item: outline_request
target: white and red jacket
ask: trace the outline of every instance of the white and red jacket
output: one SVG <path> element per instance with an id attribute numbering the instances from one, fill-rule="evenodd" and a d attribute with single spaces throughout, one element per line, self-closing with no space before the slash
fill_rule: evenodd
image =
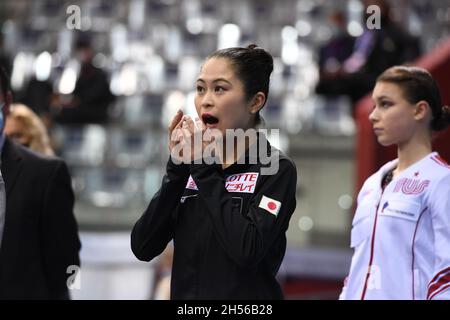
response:
<path id="1" fill-rule="evenodd" d="M 357 209 L 352 223 L 351 246 L 354 250 L 349 276 L 347 277 L 340 299 L 450 299 L 450 167 L 437 153 L 433 152 L 400 173 L 382 190 L 382 180 L 386 173 L 396 167 L 398 160 L 394 160 L 386 164 L 377 172 L 366 180 L 358 196 Z"/>

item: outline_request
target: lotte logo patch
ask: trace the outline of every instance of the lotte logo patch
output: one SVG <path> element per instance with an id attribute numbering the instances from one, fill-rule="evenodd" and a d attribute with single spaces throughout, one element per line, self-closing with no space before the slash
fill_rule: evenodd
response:
<path id="1" fill-rule="evenodd" d="M 264 209 L 270 213 L 276 216 L 277 216 L 279 211 L 281 207 L 281 202 L 278 201 L 270 198 L 263 195 L 259 205 L 260 208 Z"/>
<path id="2" fill-rule="evenodd" d="M 244 173 L 234 174 L 226 177 L 225 186 L 228 192 L 252 193 L 254 193 L 259 173 L 255 172 Z M 189 176 L 188 183 L 187 181 L 186 189 L 199 190 L 192 176 Z"/>

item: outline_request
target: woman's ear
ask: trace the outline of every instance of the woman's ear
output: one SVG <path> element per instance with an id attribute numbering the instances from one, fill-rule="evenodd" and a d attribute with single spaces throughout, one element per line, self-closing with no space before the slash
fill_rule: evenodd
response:
<path id="1" fill-rule="evenodd" d="M 417 120 L 421 120 L 432 116 L 431 111 L 431 109 L 427 101 L 422 100 L 417 103 L 416 104 L 414 115 L 414 118 Z"/>
<path id="2" fill-rule="evenodd" d="M 264 105 L 266 101 L 266 97 L 264 93 L 262 92 L 257 92 L 252 99 L 249 110 L 251 114 L 256 114 L 261 110 Z"/>

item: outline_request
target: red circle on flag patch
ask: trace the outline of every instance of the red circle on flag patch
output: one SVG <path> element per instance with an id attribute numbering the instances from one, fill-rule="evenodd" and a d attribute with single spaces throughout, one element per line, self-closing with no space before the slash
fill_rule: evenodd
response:
<path id="1" fill-rule="evenodd" d="M 277 206 L 274 202 L 269 202 L 268 204 L 268 208 L 271 210 L 275 210 Z"/>

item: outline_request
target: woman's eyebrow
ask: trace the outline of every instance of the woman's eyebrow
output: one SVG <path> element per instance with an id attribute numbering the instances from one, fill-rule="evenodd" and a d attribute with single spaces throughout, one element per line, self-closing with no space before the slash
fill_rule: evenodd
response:
<path id="1" fill-rule="evenodd" d="M 222 81 L 228 83 L 230 85 L 232 85 L 231 82 L 230 82 L 224 78 L 219 78 L 212 81 L 212 83 L 214 83 Z M 196 82 L 201 82 L 206 83 L 206 81 L 201 78 L 200 78 L 196 80 L 198 81 Z"/>
<path id="2" fill-rule="evenodd" d="M 231 85 L 231 83 L 227 80 L 224 78 L 217 78 L 219 79 L 215 79 L 213 82 L 213 83 L 222 81 L 227 83 Z"/>
<path id="3" fill-rule="evenodd" d="M 391 99 L 387 96 L 383 95 L 382 96 L 374 97 L 373 100 L 379 100 L 377 101 L 381 100 L 386 99 Z"/>

